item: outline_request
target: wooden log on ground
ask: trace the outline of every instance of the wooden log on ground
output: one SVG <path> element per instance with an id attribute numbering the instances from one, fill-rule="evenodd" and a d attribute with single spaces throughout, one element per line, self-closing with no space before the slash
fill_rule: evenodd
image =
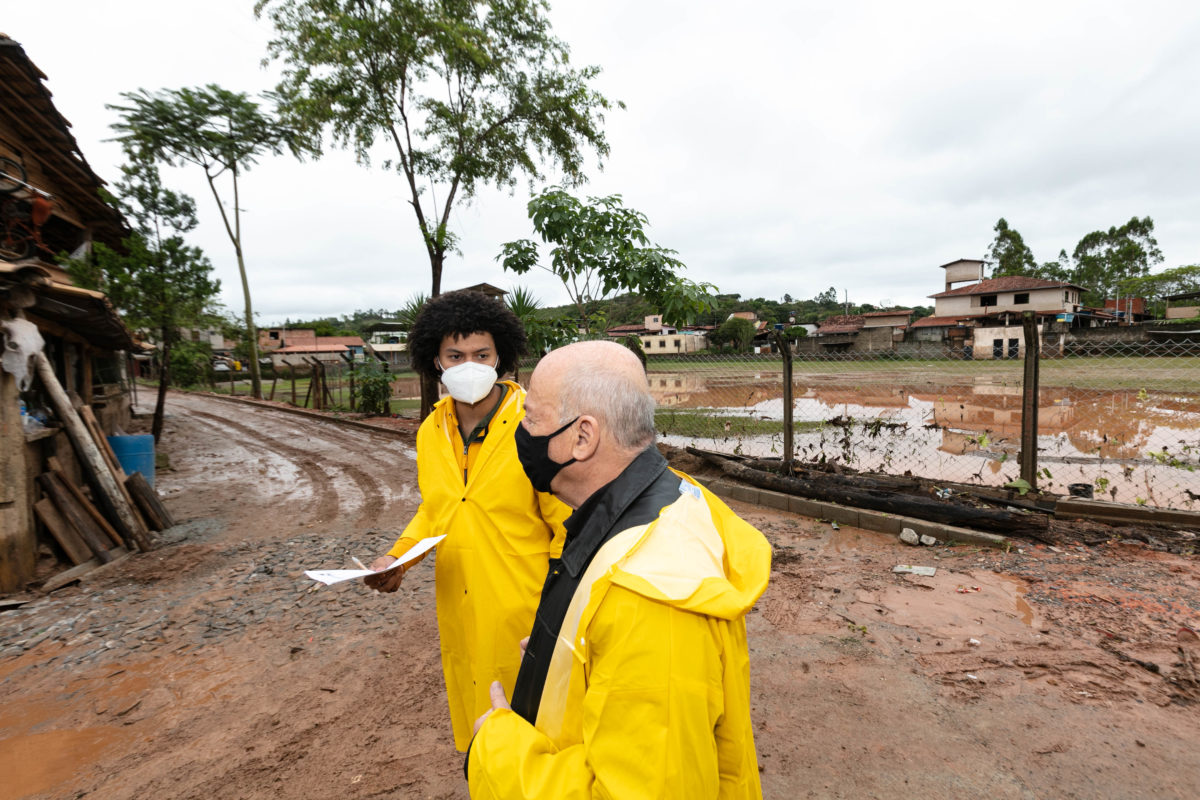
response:
<path id="1" fill-rule="evenodd" d="M 112 542 L 113 546 L 123 545 L 127 544 L 94 504 L 89 501 L 78 486 L 73 482 L 63 469 L 57 458 L 53 456 L 47 459 L 47 464 L 51 472 L 55 474 L 75 499 L 81 508 L 83 508 Z"/>
<path id="2" fill-rule="evenodd" d="M 91 574 L 108 568 L 128 558 L 129 552 L 124 548 L 115 548 L 108 553 L 109 561 L 102 563 L 95 558 L 59 573 L 48 579 L 41 587 L 41 591 L 47 594 L 74 582 L 78 581 Z"/>
<path id="3" fill-rule="evenodd" d="M 44 497 L 34 504 L 34 512 L 42 523 L 62 549 L 72 563 L 76 565 L 86 562 L 94 557 L 93 552 L 79 534 L 58 511 L 50 497 Z"/>
<path id="4" fill-rule="evenodd" d="M 783 476 L 752 469 L 743 465 L 722 459 L 718 463 L 723 472 L 732 477 L 758 487 L 812 499 L 829 501 L 855 507 L 891 513 L 959 526 L 1009 534 L 1021 535 L 1047 542 L 1048 516 L 1040 514 L 1025 514 L 974 508 L 930 498 L 909 496 L 890 491 L 858 489 L 823 481 L 813 481 Z"/>
<path id="5" fill-rule="evenodd" d="M 126 479 L 126 486 L 152 526 L 156 526 L 155 530 L 162 531 L 174 526 L 175 522 L 157 494 L 140 472 L 135 472 Z"/>
<path id="6" fill-rule="evenodd" d="M 97 526 L 84 509 L 80 507 L 57 475 L 52 472 L 41 474 L 39 478 L 45 491 L 59 511 L 70 523 L 80 535 L 97 558 L 103 563 L 110 561 L 108 551 L 111 546 L 102 530 Z"/>
<path id="7" fill-rule="evenodd" d="M 1121 504 L 1104 501 L 1071 497 L 1063 497 L 1057 504 L 1054 516 L 1064 519 L 1088 519 L 1115 525 L 1128 525 L 1137 524 L 1182 527 L 1194 530 L 1200 530 L 1200 512 Z"/>
<path id="8" fill-rule="evenodd" d="M 93 477 L 102 497 L 98 498 L 113 511 L 122 533 L 131 538 L 143 552 L 151 549 L 148 533 L 137 518 L 135 511 L 126 500 L 112 473 L 108 468 L 96 445 L 55 375 L 52 367 L 42 351 L 36 354 L 37 374 L 59 418 L 63 423 L 85 469 Z"/>

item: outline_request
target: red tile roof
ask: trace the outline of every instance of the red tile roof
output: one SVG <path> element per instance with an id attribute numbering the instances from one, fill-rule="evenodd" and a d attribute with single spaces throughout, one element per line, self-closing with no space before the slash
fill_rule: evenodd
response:
<path id="1" fill-rule="evenodd" d="M 337 352 L 345 352 L 348 348 L 342 344 L 304 344 L 300 345 L 293 345 L 270 351 L 274 353 L 314 353 Z"/>
<path id="2" fill-rule="evenodd" d="M 911 315 L 915 311 L 912 309 L 899 309 L 901 310 L 884 311 L 870 312 L 864 313 L 860 316 L 867 317 L 877 317 L 899 315 Z"/>
<path id="3" fill-rule="evenodd" d="M 976 283 L 935 294 L 928 297 L 938 298 L 1017 291 L 1056 288 L 1085 288 L 1066 282 L 1019 276 L 1002 276 L 1004 277 L 983 280 Z"/>
<path id="4" fill-rule="evenodd" d="M 961 321 L 969 317 L 944 316 L 940 317 L 934 316 L 930 316 L 919 319 L 912 323 L 911 328 L 938 327 L 947 327 L 956 325 Z"/>

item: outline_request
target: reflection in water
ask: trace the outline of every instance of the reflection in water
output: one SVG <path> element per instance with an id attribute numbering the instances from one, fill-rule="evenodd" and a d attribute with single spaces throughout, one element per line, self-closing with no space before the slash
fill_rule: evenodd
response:
<path id="1" fill-rule="evenodd" d="M 998 485 L 1017 478 L 1020 443 L 1022 392 L 1020 385 L 984 381 L 959 384 L 855 384 L 837 376 L 805 377 L 809 385 L 796 384 L 793 415 L 796 423 L 840 421 L 840 426 L 801 427 L 796 434 L 796 455 L 804 461 L 835 460 L 860 470 L 916 474 L 933 478 Z M 1188 508 L 1200 497 L 1200 471 L 1194 471 L 1200 452 L 1200 394 L 1135 390 L 1097 390 L 1055 386 L 1039 392 L 1038 444 L 1041 487 L 1064 494 L 1069 483 L 1090 483 L 1104 499 Z M 723 415 L 782 421 L 782 372 L 766 370 L 719 376 L 708 373 L 651 373 L 650 386 L 661 408 L 710 409 Z M 781 432 L 719 439 L 690 438 L 672 431 L 669 442 L 760 455 L 779 455 Z"/>

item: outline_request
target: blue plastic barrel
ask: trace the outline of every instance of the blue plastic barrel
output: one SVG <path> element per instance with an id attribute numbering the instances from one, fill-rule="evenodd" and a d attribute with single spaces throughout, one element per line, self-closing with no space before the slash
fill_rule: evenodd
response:
<path id="1" fill-rule="evenodd" d="M 155 474 L 154 439 L 152 435 L 107 436 L 108 441 L 125 473 L 129 475 L 135 472 L 140 472 L 152 488 L 154 486 Z"/>

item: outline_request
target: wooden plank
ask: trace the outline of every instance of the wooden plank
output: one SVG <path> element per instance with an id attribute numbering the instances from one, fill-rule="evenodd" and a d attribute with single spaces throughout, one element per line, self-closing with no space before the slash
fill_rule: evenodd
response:
<path id="1" fill-rule="evenodd" d="M 81 564 L 93 558 L 93 553 L 75 529 L 63 518 L 49 497 L 44 497 L 34 504 L 34 512 L 66 554 L 73 564 Z"/>
<path id="2" fill-rule="evenodd" d="M 48 579 L 41 587 L 41 591 L 47 594 L 86 577 L 90 578 L 112 566 L 125 560 L 130 556 L 130 552 L 123 548 L 115 548 L 107 553 L 108 561 L 102 564 L 99 560 L 95 558 L 57 574 Z"/>
<path id="3" fill-rule="evenodd" d="M 127 480 L 127 486 L 136 497 L 138 493 L 142 494 L 148 503 L 153 507 L 155 515 L 161 520 L 167 529 L 177 524 L 172 515 L 166 507 L 159 495 L 140 472 L 134 472 Z M 135 493 L 134 489 L 136 484 L 138 488 Z"/>
<path id="4" fill-rule="evenodd" d="M 84 466 L 91 474 L 104 498 L 98 498 L 112 509 L 119 521 L 122 533 L 129 535 L 144 552 L 152 548 L 147 531 L 104 462 L 96 445 L 60 384 L 45 354 L 38 352 L 36 356 L 37 373 L 56 413 L 63 423 Z"/>
<path id="5" fill-rule="evenodd" d="M 63 484 L 57 474 L 50 472 L 39 475 L 39 480 L 57 508 L 81 536 L 96 557 L 103 563 L 111 560 L 107 555 L 109 544 L 106 536 L 82 508 L 78 506 L 74 498 Z"/>
<path id="6" fill-rule="evenodd" d="M 123 482 L 126 477 L 122 467 L 90 406 L 85 405 L 80 408 L 80 415 L 88 428 L 102 455 L 119 482 Z"/>
<path id="7" fill-rule="evenodd" d="M 118 488 L 143 528 L 147 528 L 146 521 L 125 486 L 127 476 L 92 410 L 89 406 L 85 405 L 79 409 L 81 419 L 90 432 L 99 452 L 107 464 L 115 479 Z"/>
<path id="8" fill-rule="evenodd" d="M 152 529 L 158 531 L 166 530 L 170 526 L 160 511 L 162 507 L 159 499 L 140 472 L 135 472 L 126 479 L 126 486 L 135 501 L 139 506 Z"/>
<path id="9" fill-rule="evenodd" d="M 83 494 L 81 489 L 73 482 L 63 469 L 57 457 L 52 456 L 47 459 L 47 464 L 50 470 L 57 475 L 67 489 L 79 504 L 88 514 L 102 531 L 108 536 L 114 546 L 122 546 L 126 544 L 115 529 L 90 500 Z"/>
<path id="10" fill-rule="evenodd" d="M 1120 504 L 1103 501 L 1070 497 L 1063 497 L 1057 503 L 1055 513 L 1056 518 L 1081 518 L 1120 524 L 1138 523 L 1160 525 L 1182 526 L 1190 528 L 1200 529 L 1200 512 Z"/>

